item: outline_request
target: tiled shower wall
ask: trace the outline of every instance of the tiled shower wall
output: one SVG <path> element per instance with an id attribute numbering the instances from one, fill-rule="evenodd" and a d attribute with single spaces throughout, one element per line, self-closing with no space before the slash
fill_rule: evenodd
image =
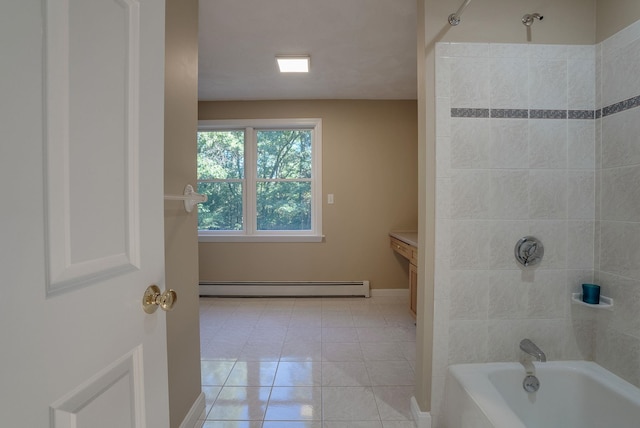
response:
<path id="1" fill-rule="evenodd" d="M 640 387 L 640 107 L 640 21 L 597 46 L 597 99 L 602 108 L 602 118 L 597 121 L 596 158 L 597 185 L 596 190 L 596 241 L 595 274 L 604 294 L 611 296 L 614 300 L 613 311 L 598 311 L 595 356 L 596 362 Z"/>
<path id="2" fill-rule="evenodd" d="M 592 359 L 636 385 L 640 385 L 640 112 L 640 54 L 640 23 L 635 24 L 599 45 L 591 46 L 439 43 L 436 48 L 437 141 L 436 224 L 435 320 L 432 415 L 438 428 L 447 365 L 456 363 L 500 361 L 516 361 L 522 356 L 517 343 L 526 336 L 538 344 L 550 359 Z M 599 281 L 604 294 L 615 298 L 614 311 L 598 310 L 570 304 L 570 293 L 579 291 L 581 282 Z M 544 261 L 536 268 L 522 269 L 514 259 L 513 250 L 518 238 L 531 234 L 541 239 L 545 247 Z"/>
<path id="3" fill-rule="evenodd" d="M 593 280 L 595 215 L 596 46 L 475 44 L 444 44 L 437 45 L 437 143 L 436 258 L 433 416 L 437 426 L 446 368 L 450 364 L 471 362 L 516 361 L 520 358 L 519 341 L 527 336 L 538 344 L 550 359 L 589 359 L 593 357 L 593 320 L 584 309 L 570 304 L 570 293 L 578 290 L 581 283 Z M 544 261 L 535 269 L 522 269 L 514 259 L 514 247 L 518 239 L 531 234 L 541 239 L 545 248 Z"/>

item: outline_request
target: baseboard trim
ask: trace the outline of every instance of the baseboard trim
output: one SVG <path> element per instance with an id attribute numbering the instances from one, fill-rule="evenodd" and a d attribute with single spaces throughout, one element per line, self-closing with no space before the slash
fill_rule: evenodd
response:
<path id="1" fill-rule="evenodd" d="M 431 416 L 429 412 L 422 412 L 419 407 L 415 398 L 416 397 L 411 397 L 411 410 L 414 420 L 416 424 L 417 428 L 431 428 L 432 422 Z"/>
<path id="2" fill-rule="evenodd" d="M 408 288 L 406 289 L 370 289 L 371 297 L 403 297 L 401 298 L 409 297 L 409 292 Z"/>
<path id="3" fill-rule="evenodd" d="M 230 282 L 214 282 L 204 281 L 199 283 L 199 291 L 201 296 L 268 297 L 326 296 L 359 296 L 370 297 L 370 288 L 369 281 L 312 281 L 308 282 L 292 281 L 270 281 L 248 282 L 238 281 Z"/>
<path id="4" fill-rule="evenodd" d="M 202 425 L 202 421 L 206 417 L 205 413 L 206 403 L 206 398 L 204 392 L 201 392 L 200 394 L 193 404 L 191 408 L 178 428 L 198 428 Z"/>

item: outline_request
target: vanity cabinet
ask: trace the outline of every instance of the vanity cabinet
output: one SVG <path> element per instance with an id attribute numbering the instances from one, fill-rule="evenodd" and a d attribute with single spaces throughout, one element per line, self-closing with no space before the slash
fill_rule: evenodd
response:
<path id="1" fill-rule="evenodd" d="M 390 232 L 390 247 L 396 252 L 409 261 L 409 289 L 410 299 L 409 308 L 410 312 L 415 319 L 417 311 L 417 261 L 418 257 L 417 244 L 417 232 Z"/>
<path id="2" fill-rule="evenodd" d="M 409 263 L 409 280 L 410 300 L 410 304 L 409 309 L 414 318 L 416 318 L 417 310 L 417 266 L 413 263 Z"/>

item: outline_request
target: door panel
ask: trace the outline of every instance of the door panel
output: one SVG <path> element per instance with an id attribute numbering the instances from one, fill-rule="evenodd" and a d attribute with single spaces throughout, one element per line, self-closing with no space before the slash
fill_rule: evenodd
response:
<path id="1" fill-rule="evenodd" d="M 3 426 L 36 428 L 47 427 L 159 427 L 169 427 L 166 342 L 166 312 L 144 313 L 141 303 L 145 288 L 154 283 L 164 290 L 163 190 L 164 0 L 21 0 L 0 5 L 0 191 L 0 282 L 4 294 L 0 297 L 0 413 Z"/>
<path id="2" fill-rule="evenodd" d="M 124 357 L 57 402 L 52 405 L 52 421 L 53 428 L 70 428 L 86 426 L 97 428 L 131 428 L 145 425 L 144 420 L 144 405 L 140 399 L 142 385 L 140 365 L 142 361 L 141 350 L 137 349 Z"/>
<path id="3" fill-rule="evenodd" d="M 137 112 L 139 101 L 139 42 L 140 24 L 138 3 L 118 0 L 48 0 L 45 19 L 45 77 L 46 107 L 45 111 L 47 167 L 46 173 L 47 189 L 49 283 L 47 292 L 52 293 L 74 286 L 84 285 L 97 277 L 114 275 L 136 269 L 139 261 L 138 168 L 136 155 L 139 151 L 139 119 Z"/>

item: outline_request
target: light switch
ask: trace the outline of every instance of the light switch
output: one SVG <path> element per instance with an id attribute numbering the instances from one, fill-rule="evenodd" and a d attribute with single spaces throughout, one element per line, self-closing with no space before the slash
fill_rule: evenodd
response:
<path id="1" fill-rule="evenodd" d="M 332 194 L 328 194 L 327 197 L 327 203 L 330 204 L 334 204 L 334 195 Z"/>

